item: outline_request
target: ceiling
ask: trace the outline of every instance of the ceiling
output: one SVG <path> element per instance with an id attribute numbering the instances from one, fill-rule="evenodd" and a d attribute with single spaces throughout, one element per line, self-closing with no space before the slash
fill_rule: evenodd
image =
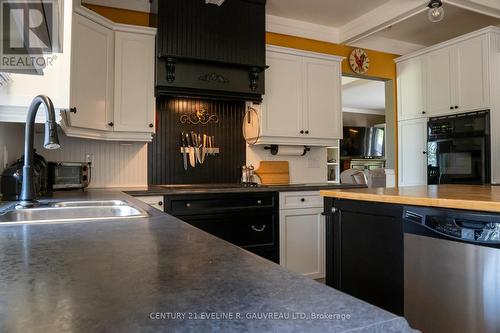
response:
<path id="1" fill-rule="evenodd" d="M 338 27 L 347 23 L 373 9 L 389 1 L 387 0 L 371 0 L 367 1 L 351 0 L 268 0 L 266 9 L 268 14 L 312 23 L 334 27 Z"/>
<path id="2" fill-rule="evenodd" d="M 445 11 L 445 15 L 442 21 L 435 23 L 430 22 L 427 17 L 427 11 L 422 12 L 375 34 L 377 36 L 408 42 L 425 46 L 430 46 L 490 25 L 500 25 L 500 19 L 470 11 L 444 3 L 443 7 Z"/>
<path id="3" fill-rule="evenodd" d="M 348 77 L 342 76 L 342 104 L 344 111 L 348 111 L 362 113 L 376 113 L 385 114 L 385 82 L 381 81 L 370 80 Z"/>

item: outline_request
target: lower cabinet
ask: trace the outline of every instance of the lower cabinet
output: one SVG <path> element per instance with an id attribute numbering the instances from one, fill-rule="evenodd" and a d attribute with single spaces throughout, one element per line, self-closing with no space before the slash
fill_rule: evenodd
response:
<path id="1" fill-rule="evenodd" d="M 315 279 L 324 278 L 325 274 L 325 257 L 324 234 L 325 230 L 324 226 L 325 218 L 322 214 L 323 208 L 310 208 L 308 209 L 289 209 L 280 211 L 280 264 L 290 270 L 308 277 Z"/>
<path id="2" fill-rule="evenodd" d="M 280 264 L 290 270 L 310 278 L 319 279 L 325 277 L 325 218 L 323 215 L 323 201 L 318 191 L 308 191 L 300 192 L 280 192 Z"/>
<path id="3" fill-rule="evenodd" d="M 327 215 L 326 224 L 326 283 L 331 286 L 348 294 L 396 314 L 403 315 L 404 309 L 404 257 L 402 211 L 402 206 L 395 205 L 346 200 L 336 200 L 328 198 L 325 201 L 325 212 L 334 212 Z"/>
<path id="4" fill-rule="evenodd" d="M 244 193 L 193 195 L 181 195 L 165 196 L 165 211 L 194 226 L 211 234 L 234 244 L 274 262 L 279 263 L 279 219 L 277 194 L 272 192 Z"/>

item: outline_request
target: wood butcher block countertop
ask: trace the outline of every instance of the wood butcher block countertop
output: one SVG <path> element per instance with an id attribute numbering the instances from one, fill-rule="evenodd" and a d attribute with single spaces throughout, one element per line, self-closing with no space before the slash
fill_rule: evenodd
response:
<path id="1" fill-rule="evenodd" d="M 431 185 L 427 186 L 416 186 L 393 188 L 374 188 L 352 189 L 342 189 L 322 190 L 321 195 L 327 197 L 365 201 L 410 205 L 460 209 L 479 211 L 500 212 L 500 186 L 480 185 Z"/>

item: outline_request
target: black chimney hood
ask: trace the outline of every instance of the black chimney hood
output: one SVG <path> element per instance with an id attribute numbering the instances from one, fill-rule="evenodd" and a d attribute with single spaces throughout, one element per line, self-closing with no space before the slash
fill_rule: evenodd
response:
<path id="1" fill-rule="evenodd" d="M 156 3 L 158 25 L 156 74 L 156 95 L 256 101 L 260 101 L 264 93 L 265 49 L 265 10 L 266 0 L 226 0 L 220 5 L 208 4 L 203 0 L 161 0 Z"/>

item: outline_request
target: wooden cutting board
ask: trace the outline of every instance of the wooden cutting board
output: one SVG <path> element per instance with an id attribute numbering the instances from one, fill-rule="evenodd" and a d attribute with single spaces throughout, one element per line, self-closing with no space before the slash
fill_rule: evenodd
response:
<path id="1" fill-rule="evenodd" d="M 261 161 L 258 169 L 255 170 L 255 172 L 260 179 L 262 184 L 270 185 L 271 184 L 289 184 L 290 179 L 289 174 L 289 161 Z"/>

